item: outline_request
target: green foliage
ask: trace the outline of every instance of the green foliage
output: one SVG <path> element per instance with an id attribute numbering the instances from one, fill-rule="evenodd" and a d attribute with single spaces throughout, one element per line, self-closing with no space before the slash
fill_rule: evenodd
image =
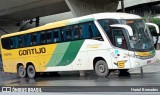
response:
<path id="1" fill-rule="evenodd" d="M 160 18 L 152 18 L 151 21 L 151 23 L 155 23 L 156 24 L 160 27 Z"/>
<path id="2" fill-rule="evenodd" d="M 160 18 L 152 18 L 148 20 L 150 21 L 149 22 L 157 24 L 159 27 L 160 25 Z M 147 20 L 145 19 L 149 19 L 145 17 L 141 18 L 145 21 Z"/>
<path id="3" fill-rule="evenodd" d="M 150 19 L 145 17 L 141 18 L 145 21 L 147 21 L 147 18 L 150 23 L 154 23 L 158 25 L 160 29 L 160 18 L 150 18 Z M 154 27 L 149 27 L 150 33 L 151 31 L 152 36 L 158 36 L 159 35 L 160 37 L 160 34 L 157 35 L 156 30 Z"/>

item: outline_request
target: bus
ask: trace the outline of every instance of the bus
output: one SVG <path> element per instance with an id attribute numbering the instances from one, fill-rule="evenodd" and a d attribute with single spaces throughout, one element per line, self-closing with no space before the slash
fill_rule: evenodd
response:
<path id="1" fill-rule="evenodd" d="M 148 25 L 150 31 L 152 36 L 153 36 L 154 45 L 155 49 L 157 49 L 157 45 L 159 42 L 160 41 L 159 36 L 159 26 L 157 24 L 151 23 L 146 23 L 146 25 Z"/>
<path id="2" fill-rule="evenodd" d="M 159 26 L 157 24 L 151 23 L 146 23 L 148 26 L 152 36 L 153 36 L 154 46 L 156 50 L 156 55 L 159 63 L 160 59 L 160 55 L 159 57 L 160 53 L 160 41 L 159 30 Z"/>
<path id="3" fill-rule="evenodd" d="M 157 59 L 155 55 L 155 51 L 153 39 L 147 26 L 140 16 L 132 14 L 122 13 L 116 13 L 99 13 L 70 19 L 51 23 L 38 27 L 30 29 L 1 36 L 1 49 L 3 65 L 4 72 L 17 73 L 19 77 L 23 78 L 27 76 L 30 78 L 34 78 L 38 73 L 43 72 L 48 72 L 71 71 L 79 71 L 94 70 L 97 75 L 104 77 L 109 75 L 110 71 L 114 70 L 125 71 L 129 69 L 136 68 L 155 63 Z"/>

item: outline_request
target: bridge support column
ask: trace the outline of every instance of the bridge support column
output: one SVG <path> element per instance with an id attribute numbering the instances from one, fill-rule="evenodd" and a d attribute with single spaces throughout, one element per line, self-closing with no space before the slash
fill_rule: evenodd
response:
<path id="1" fill-rule="evenodd" d="M 106 12 L 111 12 L 116 11 L 118 6 L 119 0 L 65 0 L 70 9 L 71 10 L 75 17 L 87 15 L 95 13 Z"/>

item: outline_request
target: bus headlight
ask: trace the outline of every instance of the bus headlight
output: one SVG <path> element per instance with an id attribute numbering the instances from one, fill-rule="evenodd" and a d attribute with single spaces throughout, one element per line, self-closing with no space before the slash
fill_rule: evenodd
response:
<path id="1" fill-rule="evenodd" d="M 139 58 L 140 58 L 140 56 L 133 54 L 131 54 L 130 57 Z"/>

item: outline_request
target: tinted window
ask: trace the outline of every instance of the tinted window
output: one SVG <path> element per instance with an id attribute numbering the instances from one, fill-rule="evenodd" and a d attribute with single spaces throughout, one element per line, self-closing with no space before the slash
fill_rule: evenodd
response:
<path id="1" fill-rule="evenodd" d="M 40 33 L 40 42 L 41 44 L 45 44 L 46 42 L 46 35 L 45 31 L 41 32 Z"/>
<path id="2" fill-rule="evenodd" d="M 32 35 L 31 33 L 31 45 L 37 45 L 37 33 L 33 33 Z"/>
<path id="3" fill-rule="evenodd" d="M 116 20 L 112 19 L 101 19 L 103 20 L 99 20 L 99 22 L 101 26 L 106 33 L 112 44 L 115 44 L 113 42 L 113 38 L 110 25 L 115 24 L 117 24 L 120 23 Z"/>
<path id="4" fill-rule="evenodd" d="M 60 35 L 60 29 L 55 29 L 53 33 L 54 37 L 54 42 L 57 43 L 55 42 L 60 42 L 61 41 L 60 38 L 61 38 Z"/>
<path id="5" fill-rule="evenodd" d="M 99 38 L 103 39 L 102 38 L 94 22 L 86 22 L 88 23 L 83 23 L 75 25 L 73 25 L 65 27 L 55 29 L 44 31 L 40 31 L 36 33 L 27 34 L 13 37 L 11 38 L 6 38 L 2 39 L 2 44 L 3 48 L 9 49 L 25 47 L 39 45 L 53 43 L 63 42 L 76 40 L 87 39 L 91 39 L 100 40 Z"/>
<path id="6" fill-rule="evenodd" d="M 82 34 L 82 30 L 81 32 L 79 25 L 74 25 L 73 28 L 73 38 L 74 40 L 78 40 L 81 39 Z"/>
<path id="7" fill-rule="evenodd" d="M 72 26 L 69 26 L 65 28 L 65 41 L 71 41 L 72 39 L 72 33 L 73 31 Z"/>
<path id="8" fill-rule="evenodd" d="M 80 24 L 79 29 L 79 34 L 80 34 L 82 39 L 92 39 L 99 40 L 103 40 L 101 35 L 99 31 L 94 23 L 95 22 L 88 22 L 90 23 L 86 23 Z"/>
<path id="9" fill-rule="evenodd" d="M 19 36 L 18 39 L 19 47 L 21 47 L 19 48 L 24 47 L 24 42 L 23 44 L 24 39 L 23 41 L 23 36 Z"/>
<path id="10" fill-rule="evenodd" d="M 9 38 L 3 38 L 2 41 L 2 47 L 5 49 L 10 49 L 14 48 L 13 44 L 13 42 L 14 44 L 13 39 Z"/>
<path id="11" fill-rule="evenodd" d="M 92 37 L 92 39 L 99 40 L 101 40 L 102 42 L 103 39 L 99 31 L 94 23 L 93 22 L 89 24 L 91 25 L 89 26 L 90 28 L 90 32 L 91 30 L 90 34 Z"/>
<path id="12" fill-rule="evenodd" d="M 26 34 L 25 36 L 24 34 L 24 45 L 25 47 L 30 46 L 30 34 Z"/>
<path id="13" fill-rule="evenodd" d="M 52 30 L 48 30 L 46 33 L 46 37 L 47 43 L 51 43 L 52 41 L 53 34 Z"/>

